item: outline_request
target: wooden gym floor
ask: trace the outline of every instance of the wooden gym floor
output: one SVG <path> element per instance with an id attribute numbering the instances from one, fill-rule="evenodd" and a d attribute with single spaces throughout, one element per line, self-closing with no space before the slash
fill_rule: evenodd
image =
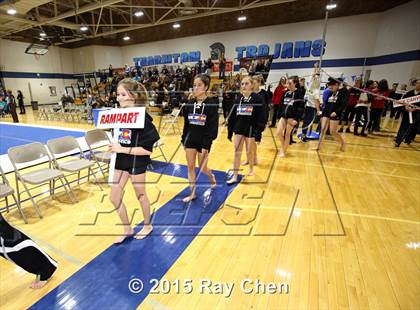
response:
<path id="1" fill-rule="evenodd" d="M 86 300 L 107 299 L 106 308 L 113 309 L 123 300 L 131 301 L 121 308 L 160 309 L 337 309 L 341 308 L 364 309 L 418 309 L 420 305 L 420 216 L 420 143 L 394 148 L 392 138 L 398 127 L 398 122 L 383 119 L 383 132 L 366 138 L 345 134 L 348 149 L 343 153 L 338 150 L 338 145 L 329 140 L 320 154 L 313 150 L 317 142 L 297 143 L 289 147 L 288 157 L 281 159 L 276 156 L 276 140 L 270 128 L 265 131 L 258 153 L 259 164 L 254 177 L 246 177 L 227 197 L 203 226 L 171 263 L 166 263 L 181 237 L 151 236 L 141 255 L 135 254 L 145 241 L 131 241 L 120 247 L 113 246 L 112 241 L 121 230 L 116 213 L 107 213 L 93 226 L 80 225 L 92 221 L 98 213 L 113 210 L 107 198 L 109 189 L 106 185 L 103 192 L 94 184 L 84 183 L 74 189 L 79 203 L 73 204 L 62 194 L 56 201 L 48 198 L 40 203 L 44 218 L 38 219 L 29 201 L 22 204 L 30 224 L 24 224 L 16 209 L 3 213 L 6 219 L 38 242 L 60 264 L 56 272 L 45 288 L 35 291 L 27 288 L 33 277 L 5 260 L 0 260 L 0 309 L 45 308 L 85 307 Z M 146 294 L 136 299 L 125 286 L 114 292 L 113 286 L 118 277 L 105 280 L 99 274 L 108 272 L 106 266 L 80 281 L 110 250 L 114 255 L 109 271 L 115 270 L 123 276 L 127 265 L 146 264 L 153 252 L 153 266 L 141 272 L 153 274 L 153 268 L 160 269 L 164 278 L 171 282 L 192 279 L 193 290 L 190 294 L 172 289 L 169 293 Z M 147 173 L 148 191 L 154 212 L 163 212 L 169 203 L 180 203 L 179 192 L 187 187 L 185 176 L 163 174 L 153 171 Z M 232 168 L 233 146 L 226 138 L 226 129 L 221 126 L 210 156 L 209 167 L 222 173 Z M 163 150 L 175 168 L 186 164 L 185 155 L 179 146 L 180 135 L 171 133 L 163 138 Z M 288 293 L 245 293 L 240 289 L 241 281 L 248 278 L 255 282 L 287 284 Z M 92 125 L 37 120 L 37 114 L 29 109 L 28 114 L 20 118 L 22 123 L 85 129 L 91 129 Z M 235 284 L 230 296 L 217 293 L 216 289 L 199 292 L 199 279 Z M 130 213 L 139 208 L 132 189 L 128 184 L 124 199 Z M 83 292 L 93 288 L 98 291 L 98 295 L 85 297 Z M 165 238 L 167 246 L 160 248 L 153 243 Z M 134 223 L 142 222 L 141 212 L 135 212 Z M 8 174 L 9 179 L 14 186 L 13 174 Z"/>

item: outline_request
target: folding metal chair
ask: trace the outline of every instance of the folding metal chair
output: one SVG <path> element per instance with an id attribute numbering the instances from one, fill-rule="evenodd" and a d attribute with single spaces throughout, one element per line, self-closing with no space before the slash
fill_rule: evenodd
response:
<path id="1" fill-rule="evenodd" d="M 39 107 L 38 114 L 38 120 L 48 120 L 48 116 L 46 110 L 47 109 L 43 107 Z"/>
<path id="2" fill-rule="evenodd" d="M 96 163 L 104 178 L 105 178 L 105 171 L 109 171 L 109 166 L 111 159 L 111 153 L 107 151 L 97 151 L 102 147 L 107 144 L 111 144 L 111 141 L 105 131 L 100 129 L 95 129 L 90 131 L 86 132 L 85 137 L 86 142 L 89 148 L 89 160 L 93 159 Z"/>
<path id="3" fill-rule="evenodd" d="M 57 117 L 56 116 L 54 109 L 51 107 L 47 107 L 45 108 L 47 119 L 49 120 L 53 120 Z"/>
<path id="4" fill-rule="evenodd" d="M 163 157 L 165 161 L 165 162 L 169 162 L 168 161 L 162 149 L 162 147 L 164 144 L 165 143 L 161 140 L 160 140 L 156 142 L 155 142 L 153 146 L 154 149 L 159 149 L 159 151 L 162 154 L 152 158 L 153 159 L 160 158 L 158 157 Z"/>
<path id="5" fill-rule="evenodd" d="M 171 127 L 175 135 L 177 129 L 178 133 L 182 133 L 181 132 L 178 122 L 178 118 L 182 108 L 180 109 L 173 109 L 170 115 L 162 120 L 161 125 L 162 123 L 162 129 L 169 125 L 164 134 L 165 137 Z"/>
<path id="6" fill-rule="evenodd" d="M 32 190 L 45 184 L 49 184 L 50 190 L 49 189 L 50 194 L 54 199 L 55 181 L 59 179 L 71 201 L 75 203 L 76 199 L 68 182 L 62 171 L 52 168 L 53 164 L 51 158 L 43 144 L 37 142 L 10 148 L 8 150 L 8 156 L 15 170 L 16 190 L 19 202 L 21 194 L 19 187 L 19 182 L 23 184 L 24 189 L 32 203 L 39 217 L 43 218 L 37 204 L 29 189 L 28 184 L 37 185 L 30 189 Z M 43 168 L 24 173 L 20 173 L 24 170 L 32 166 L 43 163 L 47 162 L 49 168 Z"/>
<path id="7" fill-rule="evenodd" d="M 76 108 L 73 108 L 69 110 L 69 115 L 71 116 L 72 122 L 77 122 L 79 123 L 81 119 L 81 114 L 80 110 Z"/>
<path id="8" fill-rule="evenodd" d="M 163 157 L 166 163 L 168 162 L 168 161 L 162 149 L 162 147 L 164 144 L 164 142 L 160 140 L 156 142 L 155 142 L 153 146 L 153 149 L 159 149 L 159 150 L 161 154 L 150 159 L 154 160 L 158 158 Z M 148 169 L 153 169 L 153 164 L 151 161 L 148 166 Z"/>
<path id="9" fill-rule="evenodd" d="M 0 185 L 0 199 L 3 198 L 5 199 L 7 212 L 9 212 L 8 196 L 12 196 L 21 215 L 21 216 L 26 224 L 27 220 L 21 208 L 20 202 L 19 201 L 16 197 L 14 193 L 14 190 L 10 185 L 0 165 L 0 171 L 2 179 Z"/>
<path id="10" fill-rule="evenodd" d="M 80 185 L 81 171 L 87 169 L 88 171 L 88 182 L 90 179 L 90 174 L 94 177 L 96 184 L 103 190 L 99 182 L 93 169 L 91 169 L 95 164 L 95 162 L 88 160 L 84 159 L 83 152 L 79 144 L 75 138 L 71 136 L 60 137 L 62 138 L 51 139 L 47 141 L 47 146 L 53 159 L 54 167 L 64 172 L 69 172 L 68 176 L 76 174 L 78 175 L 77 184 Z M 74 154 L 79 153 L 79 158 L 75 158 L 70 160 L 63 161 L 64 158 Z"/>

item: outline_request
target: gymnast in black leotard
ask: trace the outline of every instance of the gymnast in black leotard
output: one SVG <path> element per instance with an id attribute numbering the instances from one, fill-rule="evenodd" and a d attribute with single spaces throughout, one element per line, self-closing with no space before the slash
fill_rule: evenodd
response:
<path id="1" fill-rule="evenodd" d="M 349 92 L 345 86 L 339 89 L 341 81 L 337 79 L 329 78 L 328 84 L 328 88 L 332 91 L 326 98 L 322 112 L 321 125 L 321 131 L 318 145 L 317 150 L 319 151 L 326 134 L 327 130 L 330 129 L 330 133 L 334 139 L 340 143 L 341 147 L 341 151 L 345 151 L 345 142 L 342 136 L 338 132 L 338 126 L 341 115 L 347 105 L 349 97 Z"/>
<path id="2" fill-rule="evenodd" d="M 207 97 L 207 93 L 210 85 L 210 79 L 208 75 L 200 74 L 195 77 L 193 87 L 193 92 L 194 98 L 187 103 L 183 108 L 184 122 L 183 132 L 181 142 L 185 149 L 188 168 L 188 175 L 191 191 L 190 195 L 183 199 L 184 202 L 190 202 L 196 198 L 196 183 L 195 162 L 197 157 L 200 170 L 209 177 L 212 190 L 216 185 L 216 180 L 210 169 L 207 167 L 208 157 L 212 143 L 216 139 L 218 132 L 218 102 L 216 98 L 212 97 Z"/>
<path id="3" fill-rule="evenodd" d="M 241 95 L 232 108 L 227 121 L 228 125 L 228 139 L 231 141 L 234 132 L 235 133 L 234 144 L 235 152 L 233 170 L 233 175 L 231 179 L 227 181 L 228 184 L 232 184 L 238 181 L 238 175 L 241 156 L 244 142 L 247 144 L 247 149 L 249 165 L 249 176 L 253 176 L 254 159 L 252 146 L 255 144 L 255 138 L 261 131 L 265 123 L 265 114 L 263 110 L 263 103 L 261 97 L 254 92 L 253 91 L 254 86 L 251 78 L 247 76 L 241 80 Z"/>
<path id="4" fill-rule="evenodd" d="M 303 115 L 305 104 L 304 97 L 304 93 L 301 87 L 299 87 L 299 79 L 297 76 L 293 76 L 288 79 L 287 85 L 288 91 L 285 92 L 281 101 L 281 107 L 280 120 L 277 129 L 277 134 L 280 140 L 280 149 L 279 156 L 282 157 L 286 156 L 286 151 L 290 141 L 291 132 Z"/>

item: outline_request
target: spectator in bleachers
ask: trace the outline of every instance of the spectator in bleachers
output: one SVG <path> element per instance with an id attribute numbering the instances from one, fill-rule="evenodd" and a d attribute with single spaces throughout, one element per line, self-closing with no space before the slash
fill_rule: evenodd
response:
<path id="1" fill-rule="evenodd" d="M 207 62 L 206 63 L 206 74 L 210 76 L 211 76 L 212 70 L 214 65 L 211 59 L 212 58 L 208 58 Z"/>
<path id="2" fill-rule="evenodd" d="M 130 74 L 131 70 L 130 65 L 129 67 L 127 63 L 124 67 L 124 74 L 127 78 Z"/>
<path id="3" fill-rule="evenodd" d="M 196 63 L 197 73 L 200 74 L 203 72 L 203 65 L 202 60 L 199 60 L 197 64 Z"/>
<path id="4" fill-rule="evenodd" d="M 261 74 L 263 73 L 265 69 L 264 60 L 260 59 L 255 61 L 257 62 L 255 69 L 255 74 Z"/>
<path id="5" fill-rule="evenodd" d="M 226 123 L 228 115 L 232 108 L 234 104 L 236 98 L 235 93 L 233 81 L 229 83 L 225 84 L 223 94 L 222 106 L 224 118 Z"/>
<path id="6" fill-rule="evenodd" d="M 224 53 L 221 53 L 221 55 L 219 59 L 219 79 L 224 79 L 225 77 L 226 64 L 226 60 L 224 56 Z"/>
<path id="7" fill-rule="evenodd" d="M 116 94 L 116 92 L 112 92 L 110 96 L 109 97 L 109 101 L 112 105 L 114 107 L 118 107 L 119 105 Z"/>

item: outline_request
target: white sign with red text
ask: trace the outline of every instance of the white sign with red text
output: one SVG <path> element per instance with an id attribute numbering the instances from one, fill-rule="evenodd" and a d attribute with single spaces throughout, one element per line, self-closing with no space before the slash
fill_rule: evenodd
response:
<path id="1" fill-rule="evenodd" d="M 415 95 L 417 96 L 413 96 L 411 97 L 405 98 L 398 100 L 400 102 L 406 104 L 412 104 L 420 102 L 420 95 Z"/>
<path id="2" fill-rule="evenodd" d="M 136 107 L 132 108 L 119 108 L 107 110 L 100 111 L 98 115 L 98 120 L 95 126 L 100 129 L 114 129 L 113 137 L 112 142 L 118 144 L 119 128 L 144 128 L 146 109 L 145 107 Z M 113 153 L 111 157 L 109 172 L 108 183 L 112 184 L 113 180 L 115 163 L 116 159 L 116 153 Z"/>
<path id="3" fill-rule="evenodd" d="M 137 107 L 133 108 L 120 108 L 100 111 L 98 116 L 98 120 L 96 125 L 99 129 L 122 128 L 142 128 L 144 127 L 146 108 L 144 107 Z"/>
<path id="4" fill-rule="evenodd" d="M 420 102 L 420 95 L 416 95 L 411 97 L 405 98 L 395 101 L 394 100 L 393 108 L 405 105 L 408 105 Z"/>

